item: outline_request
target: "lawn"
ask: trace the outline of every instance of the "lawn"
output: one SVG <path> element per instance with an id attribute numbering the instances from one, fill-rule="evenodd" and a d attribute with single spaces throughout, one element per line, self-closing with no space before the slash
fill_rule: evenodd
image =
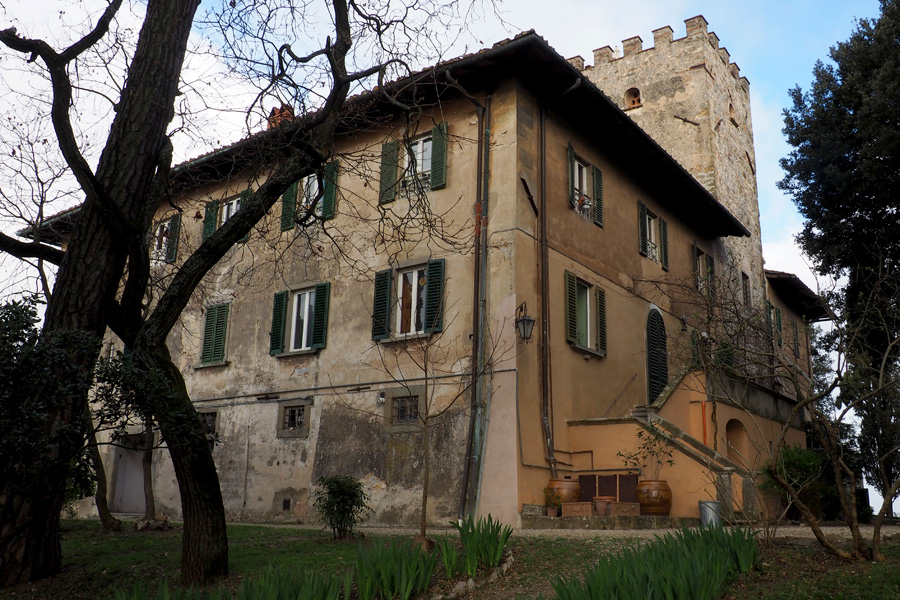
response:
<path id="1" fill-rule="evenodd" d="M 164 578 L 177 582 L 180 559 L 180 526 L 168 531 L 139 533 L 132 531 L 107 536 L 96 521 L 64 521 L 63 526 L 64 573 L 52 579 L 0 592 L 0 598 L 86 600 L 104 600 L 112 597 L 112 590 L 142 581 L 154 586 Z M 858 564 L 841 561 L 826 554 L 808 540 L 796 541 L 786 540 L 775 546 L 761 548 L 761 557 L 756 570 L 747 576 L 733 579 L 724 598 L 731 600 L 758 598 L 781 599 L 827 599 L 858 598 L 894 600 L 900 596 L 900 545 L 895 542 L 886 545 L 887 560 L 883 563 Z M 353 563 L 359 541 L 336 542 L 324 530 L 244 525 L 229 525 L 231 578 L 224 585 L 233 589 L 245 577 L 269 564 L 335 573 L 346 571 Z M 637 541 L 625 537 L 541 538 L 518 536 L 514 533 L 508 544 L 515 558 L 512 569 L 496 583 L 479 590 L 469 597 L 474 600 L 534 598 L 541 593 L 551 595 L 550 579 L 554 576 L 579 573 L 601 553 L 613 552 Z M 426 598 L 450 588 L 452 584 L 438 579 Z M 371 535 L 360 541 L 367 544 L 382 542 L 381 536 Z M 450 531 L 439 531 L 434 535 L 451 535 Z"/>

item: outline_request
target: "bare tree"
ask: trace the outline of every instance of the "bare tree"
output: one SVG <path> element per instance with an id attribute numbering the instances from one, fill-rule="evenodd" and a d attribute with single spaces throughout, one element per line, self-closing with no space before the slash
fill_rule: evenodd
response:
<path id="1" fill-rule="evenodd" d="M 111 0 L 87 34 L 61 51 L 42 40 L 23 37 L 13 27 L 0 31 L 0 43 L 27 60 L 40 63 L 51 83 L 52 97 L 49 111 L 58 147 L 84 199 L 66 239 L 65 253 L 37 239 L 28 244 L 0 233 L 0 250 L 20 259 L 50 262 L 58 267 L 42 333 L 42 345 L 76 333 L 82 341 L 72 358 L 81 382 L 89 380 L 104 332 L 108 326 L 133 350 L 134 367 L 158 384 L 135 390 L 135 402 L 156 419 L 171 456 L 181 494 L 184 519 L 182 578 L 185 583 L 202 582 L 228 572 L 225 522 L 221 494 L 204 428 L 164 341 L 207 272 L 255 225 L 296 180 L 322 170 L 332 155 L 335 133 L 365 117 L 364 102 L 347 105 L 348 95 L 376 77 L 380 85 L 373 98 L 401 112 L 415 115 L 414 80 L 392 88 L 383 84 L 389 78 L 410 73 L 410 67 L 394 48 L 399 39 L 428 44 L 427 28 L 436 20 L 458 16 L 458 3 L 421 2 L 361 4 L 351 0 L 335 0 L 325 5 L 333 34 L 297 49 L 288 42 L 267 43 L 272 28 L 287 23 L 281 32 L 307 32 L 304 6 L 233 2 L 205 21 L 222 24 L 229 56 L 241 60 L 260 87 L 258 107 L 267 98 L 289 99 L 306 111 L 271 132 L 250 138 L 232 154 L 234 169 L 246 171 L 259 164 L 273 165 L 263 181 L 244 201 L 239 211 L 211 235 L 176 269 L 148 312 L 145 304 L 151 272 L 147 241 L 154 213 L 166 203 L 181 211 L 176 183 L 186 180 L 171 168 L 173 150 L 167 131 L 176 112 L 179 78 L 199 0 L 150 0 L 133 53 L 124 51 L 126 76 L 107 87 L 116 111 L 96 167 L 92 168 L 76 136 L 72 111 L 79 62 L 104 44 L 116 51 L 123 48 L 117 36 L 108 37 L 122 0 Z M 55 441 L 39 451 L 6 457 L 0 493 L 0 585 L 10 585 L 55 574 L 60 569 L 59 518 L 67 466 L 84 444 L 89 385 L 69 385 L 63 398 L 48 389 L 22 399 L 23 407 L 46 414 L 43 433 Z M 240 44 L 252 37 L 263 49 L 243 52 Z M 204 183 L 194 178 L 188 188 Z M 407 56 L 417 48 L 405 45 Z M 297 94 L 281 96 L 287 88 Z"/>

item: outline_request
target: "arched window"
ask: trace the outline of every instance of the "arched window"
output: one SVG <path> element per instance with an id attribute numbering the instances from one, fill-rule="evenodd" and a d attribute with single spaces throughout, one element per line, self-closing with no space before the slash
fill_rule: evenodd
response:
<path id="1" fill-rule="evenodd" d="M 648 316 L 647 327 L 648 403 L 652 404 L 667 385 L 668 381 L 668 375 L 666 333 L 663 319 L 658 309 L 653 306 Z"/>
<path id="2" fill-rule="evenodd" d="M 630 88 L 625 92 L 624 101 L 625 108 L 632 108 L 640 106 L 642 104 L 640 92 L 638 88 Z"/>

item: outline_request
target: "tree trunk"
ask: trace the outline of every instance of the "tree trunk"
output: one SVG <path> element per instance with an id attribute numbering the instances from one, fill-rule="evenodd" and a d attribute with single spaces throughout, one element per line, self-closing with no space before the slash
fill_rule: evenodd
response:
<path id="1" fill-rule="evenodd" d="M 143 455 L 142 456 L 143 486 L 145 501 L 145 508 L 144 519 L 148 521 L 155 519 L 156 515 L 152 476 L 152 462 L 154 442 L 154 435 L 152 427 L 152 421 L 147 421 L 146 426 Z"/>
<path id="2" fill-rule="evenodd" d="M 190 399 L 181 373 L 171 360 L 168 350 L 165 346 L 150 348 L 143 346 L 140 338 L 134 353 L 134 360 L 149 370 L 153 368 L 168 392 L 157 397 L 156 401 L 165 403 L 164 409 L 157 410 L 159 426 L 171 458 L 180 492 L 184 525 L 181 572 L 183 585 L 203 584 L 228 573 L 228 547 L 224 507 L 216 469 L 203 424 Z"/>
<path id="3" fill-rule="evenodd" d="M 103 526 L 105 532 L 122 531 L 122 522 L 113 516 L 108 505 L 108 496 L 107 479 L 105 470 L 97 443 L 95 433 L 92 429 L 88 442 L 88 447 L 95 471 L 97 488 L 95 495 L 95 502 L 100 520 Z"/>
<path id="4" fill-rule="evenodd" d="M 57 574 L 60 570 L 61 560 L 59 533 L 59 517 L 62 507 L 62 489 L 47 488 L 44 495 L 31 495 L 19 494 L 4 485 L 0 502 L 0 515 L 4 527 L 2 543 L 0 547 L 0 586 L 6 587 L 37 580 Z"/>

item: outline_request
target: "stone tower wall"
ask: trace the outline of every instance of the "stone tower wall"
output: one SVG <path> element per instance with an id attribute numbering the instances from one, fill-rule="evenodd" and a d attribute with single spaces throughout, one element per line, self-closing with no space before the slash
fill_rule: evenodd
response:
<path id="1" fill-rule="evenodd" d="M 723 249 L 753 281 L 754 296 L 761 298 L 764 292 L 764 282 L 755 163 L 748 80 L 740 75 L 739 69 L 714 33 L 708 32 L 706 20 L 701 15 L 685 20 L 686 36 L 673 40 L 673 29 L 668 26 L 653 31 L 654 46 L 644 49 L 641 37 L 634 37 L 622 40 L 623 56 L 617 56 L 609 45 L 593 51 L 594 65 L 585 66 L 582 57 L 570 58 L 571 63 L 582 68 L 584 74 L 615 102 L 743 223 L 752 234 L 751 238 L 725 238 Z"/>

